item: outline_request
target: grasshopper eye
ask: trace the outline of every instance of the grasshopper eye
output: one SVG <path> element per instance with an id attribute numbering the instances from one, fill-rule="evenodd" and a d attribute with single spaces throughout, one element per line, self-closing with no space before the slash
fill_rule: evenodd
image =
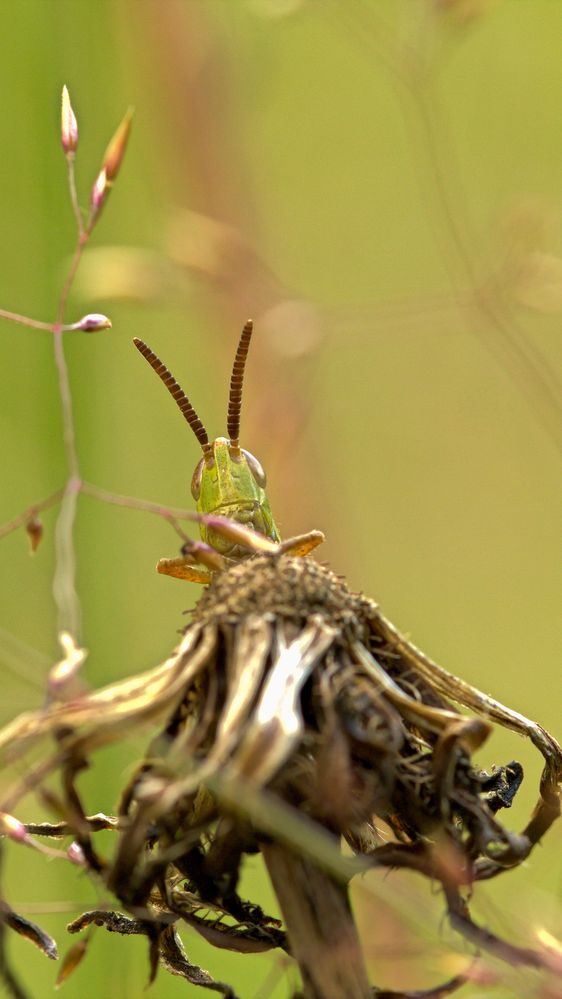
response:
<path id="1" fill-rule="evenodd" d="M 191 490 L 193 498 L 197 501 L 199 498 L 201 490 L 203 468 L 205 463 L 204 457 L 198 463 L 194 471 L 191 483 Z"/>
<path id="2" fill-rule="evenodd" d="M 257 458 L 248 451 L 242 448 L 240 450 L 246 459 L 249 467 L 256 482 L 261 488 L 265 488 L 266 484 L 266 475 L 264 470 Z"/>

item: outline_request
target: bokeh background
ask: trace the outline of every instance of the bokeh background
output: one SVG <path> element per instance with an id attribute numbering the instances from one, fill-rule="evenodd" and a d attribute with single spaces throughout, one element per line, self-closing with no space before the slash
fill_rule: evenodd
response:
<path id="1" fill-rule="evenodd" d="M 114 329 L 92 336 L 70 334 L 67 340 L 82 476 L 108 490 L 189 508 L 189 482 L 199 449 L 164 390 L 130 344 L 135 334 L 150 342 L 182 383 L 213 436 L 225 432 L 227 385 L 237 337 L 247 315 L 256 321 L 243 414 L 242 443 L 260 457 L 268 473 L 271 503 L 284 535 L 321 527 L 329 539 L 318 555 L 381 604 L 388 617 L 447 668 L 560 734 L 558 449 L 562 432 L 556 382 L 561 358 L 562 258 L 560 215 L 562 6 L 552 0 L 327 0 L 202 0 L 123 3 L 26 1 L 1 7 L 0 72 L 2 99 L 0 306 L 52 320 L 74 237 L 58 130 L 60 89 L 66 82 L 79 120 L 78 185 L 84 205 L 108 139 L 129 104 L 137 109 L 126 162 L 95 234 L 68 306 L 69 321 L 91 310 L 110 314 Z M 161 519 L 82 498 L 79 502 L 76 545 L 88 684 L 98 685 L 148 667 L 167 656 L 197 588 L 155 575 L 156 558 L 177 552 L 177 537 Z M 56 377 L 49 334 L 1 323 L 1 520 L 7 520 L 63 484 L 66 475 Z M 412 987 L 433 984 L 463 964 L 468 949 L 443 927 L 441 902 L 411 876 L 364 879 L 355 899 L 374 980 L 381 986 Z M 42 703 L 46 671 L 59 654 L 52 592 L 54 511 L 45 514 L 45 543 L 31 559 L 21 530 L 1 542 L 2 720 Z M 521 943 L 534 944 L 537 926 L 560 932 L 561 832 L 555 828 L 523 868 L 475 890 L 478 919 Z M 79 910 L 97 905 L 96 891 L 75 871 L 12 846 L 3 870 L 9 899 L 44 924 L 67 950 L 64 926 Z M 67 997 L 137 999 L 147 982 L 146 946 L 142 940 L 114 938 L 99 930 L 87 959 L 63 987 Z M 185 932 L 188 954 L 249 999 L 289 996 L 296 980 L 276 957 L 245 957 L 212 950 Z M 142 750 L 143 741 L 103 754 L 81 783 L 91 812 L 114 809 L 119 788 Z M 522 827 L 536 797 L 540 758 L 524 741 L 499 731 L 479 754 L 483 766 L 518 758 L 527 777 L 508 821 Z M 13 960 L 34 999 L 51 994 L 57 968 L 19 938 L 9 943 Z M 533 977 L 506 972 L 503 986 L 469 986 L 463 996 L 532 996 L 541 984 Z M 161 972 L 149 995 L 172 999 L 192 988 Z M 247 874 L 246 892 L 275 906 L 256 864 Z M 22 818 L 40 810 L 32 800 Z"/>

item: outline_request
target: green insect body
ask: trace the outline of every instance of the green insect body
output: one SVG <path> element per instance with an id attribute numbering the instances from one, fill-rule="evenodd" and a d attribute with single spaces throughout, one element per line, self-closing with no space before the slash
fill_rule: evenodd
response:
<path id="1" fill-rule="evenodd" d="M 135 337 L 134 343 L 165 384 L 199 441 L 203 454 L 193 473 L 191 489 L 199 514 L 219 516 L 250 530 L 239 539 L 223 525 L 200 524 L 201 542 L 186 542 L 179 557 L 159 560 L 158 572 L 190 581 L 208 583 L 213 572 L 221 571 L 231 564 L 248 557 L 259 549 L 254 532 L 277 545 L 279 551 L 305 556 L 325 538 L 321 532 L 315 531 L 282 542 L 265 492 L 266 476 L 258 459 L 239 445 L 239 430 L 244 370 L 253 328 L 252 320 L 248 320 L 243 329 L 237 349 L 231 378 L 227 425 L 228 437 L 218 437 L 211 443 L 204 427 L 184 392 L 166 367 L 144 342 Z"/>
<path id="2" fill-rule="evenodd" d="M 281 541 L 264 487 L 265 475 L 256 458 L 240 447 L 238 455 L 232 452 L 231 442 L 226 438 L 219 437 L 212 444 L 213 460 L 207 465 L 206 459 L 202 458 L 195 470 L 192 483 L 192 494 L 198 492 L 197 509 L 200 514 L 212 513 L 227 517 L 277 542 Z M 212 527 L 202 522 L 200 526 L 202 540 L 227 558 L 239 558 L 249 554 L 239 545 L 234 544 Z"/>

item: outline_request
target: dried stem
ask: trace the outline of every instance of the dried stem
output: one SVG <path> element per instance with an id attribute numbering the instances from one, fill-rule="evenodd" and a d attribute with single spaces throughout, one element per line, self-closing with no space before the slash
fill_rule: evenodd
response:
<path id="1" fill-rule="evenodd" d="M 293 853 L 280 843 L 261 843 L 261 850 L 285 920 L 292 954 L 298 963 L 303 979 L 303 996 L 307 999 L 370 999 L 371 995 L 361 947 L 349 904 L 347 888 L 333 879 L 309 861 Z"/>

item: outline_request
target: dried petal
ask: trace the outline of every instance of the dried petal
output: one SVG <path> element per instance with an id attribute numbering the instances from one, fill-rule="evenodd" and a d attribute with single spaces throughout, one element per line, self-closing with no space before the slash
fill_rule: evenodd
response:
<path id="1" fill-rule="evenodd" d="M 58 958 L 58 953 L 56 943 L 53 938 L 43 930 L 36 924 L 15 912 L 3 901 L 0 912 L 3 921 L 13 930 L 33 943 L 49 958 L 55 960 Z"/>

